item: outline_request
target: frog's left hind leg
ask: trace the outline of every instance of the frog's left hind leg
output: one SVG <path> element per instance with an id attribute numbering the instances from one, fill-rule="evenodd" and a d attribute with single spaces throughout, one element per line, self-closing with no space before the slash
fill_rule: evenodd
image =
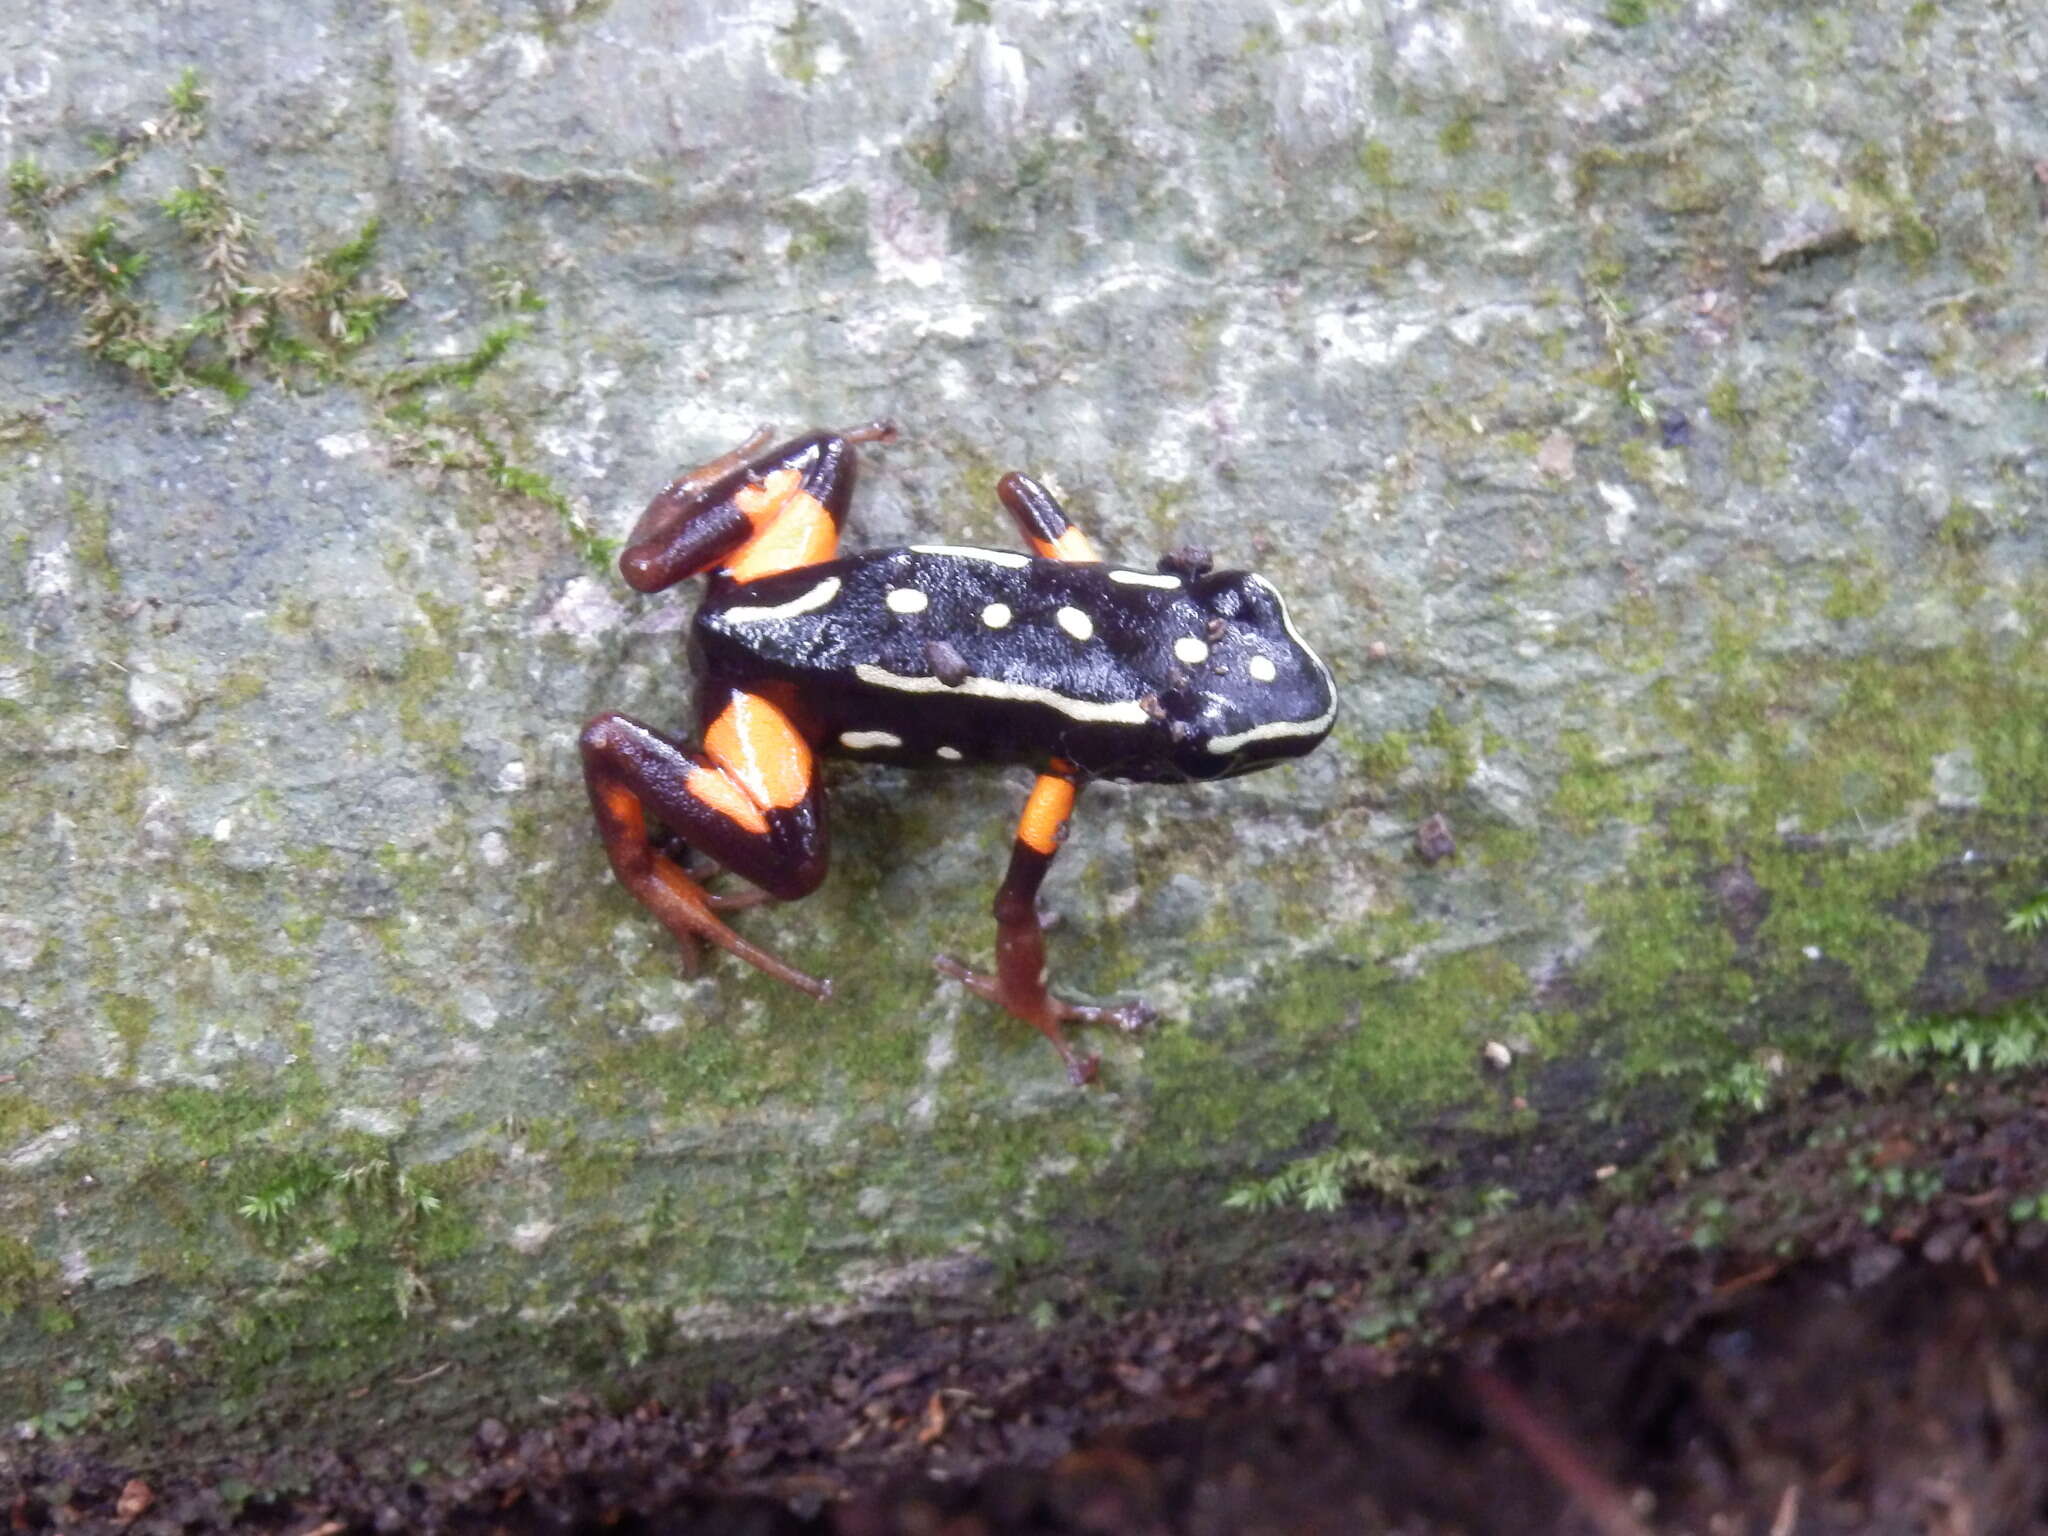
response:
<path id="1" fill-rule="evenodd" d="M 774 898 L 793 900 L 816 888 L 828 865 L 828 842 L 823 800 L 808 746 L 772 703 L 734 689 L 722 702 L 698 752 L 623 714 L 603 714 L 587 723 L 579 742 L 594 814 L 615 873 L 623 884 L 664 923 L 692 957 L 697 939 L 716 944 L 779 980 L 819 998 L 829 996 L 831 984 L 796 969 L 740 937 L 718 913 L 753 903 L 746 893 L 724 898 L 709 895 L 650 827 L 650 818 L 672 832 L 675 841 L 704 854 Z"/>
<path id="2" fill-rule="evenodd" d="M 720 570 L 741 582 L 831 557 L 855 485 L 858 445 L 891 441 L 897 429 L 886 421 L 842 431 L 813 431 L 770 448 L 770 430 L 762 427 L 738 447 L 687 473 L 655 495 L 633 529 L 618 562 L 622 577 L 638 591 L 653 593 L 705 571 Z"/>
<path id="3" fill-rule="evenodd" d="M 975 972 L 946 955 L 934 960 L 936 969 L 1046 1034 L 1065 1064 L 1071 1082 L 1079 1086 L 1095 1079 L 1099 1057 L 1077 1055 L 1063 1034 L 1062 1023 L 1109 1024 L 1130 1032 L 1154 1022 L 1157 1014 L 1141 1002 L 1102 1008 L 1067 1002 L 1048 991 L 1042 920 L 1037 909 L 1037 893 L 1067 832 L 1080 784 L 1070 765 L 1057 761 L 1036 780 L 1017 829 L 1008 870 L 995 899 L 997 969 L 993 975 Z"/>

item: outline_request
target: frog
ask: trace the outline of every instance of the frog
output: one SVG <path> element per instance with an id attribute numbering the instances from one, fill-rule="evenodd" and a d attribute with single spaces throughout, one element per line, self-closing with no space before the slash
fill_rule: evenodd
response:
<path id="1" fill-rule="evenodd" d="M 620 712 L 599 713 L 583 726 L 578 745 L 597 830 L 617 879 L 675 938 L 691 971 L 705 942 L 812 998 L 829 999 L 833 986 L 746 939 L 726 919 L 732 911 L 809 895 L 827 875 L 830 841 L 822 763 L 832 758 L 918 770 L 1021 766 L 1034 772 L 994 901 L 995 967 L 987 973 L 940 954 L 935 970 L 1045 1035 L 1076 1086 L 1096 1081 L 1100 1056 L 1075 1049 L 1066 1026 L 1143 1030 L 1159 1017 L 1142 1001 L 1100 1005 L 1072 1001 L 1050 988 L 1040 890 L 1070 830 L 1081 791 L 1097 780 L 1184 785 L 1231 778 L 1303 756 L 1328 737 L 1338 714 L 1332 672 L 1297 632 L 1280 592 L 1257 573 L 1217 569 L 1207 549 L 1177 548 L 1147 571 L 1105 561 L 1045 483 L 1016 471 L 994 488 L 1025 549 L 929 542 L 841 554 L 839 541 L 864 448 L 897 440 L 893 421 L 810 432 L 777 443 L 768 428 L 663 486 L 634 526 L 617 560 L 624 582 L 648 595 L 701 575 L 707 583 L 689 633 L 698 731 L 695 746 Z M 712 889 L 718 873 L 740 877 L 746 889 Z"/>

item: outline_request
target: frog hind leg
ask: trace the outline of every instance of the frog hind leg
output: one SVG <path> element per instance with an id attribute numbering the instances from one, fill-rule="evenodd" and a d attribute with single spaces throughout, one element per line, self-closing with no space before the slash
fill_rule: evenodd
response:
<path id="1" fill-rule="evenodd" d="M 586 780 L 600 833 L 618 880 L 672 932 L 693 962 L 698 939 L 717 945 L 780 981 L 820 999 L 830 996 L 831 982 L 804 973 L 741 937 L 718 914 L 763 900 L 749 891 L 713 896 L 677 857 L 679 843 L 754 884 L 768 899 L 793 900 L 809 893 L 822 879 L 830 859 L 824 801 L 808 746 L 777 708 L 757 696 L 729 689 L 698 752 L 624 714 L 600 714 L 586 725 L 579 740 Z M 671 835 L 666 840 L 650 827 L 650 818 Z"/>
<path id="2" fill-rule="evenodd" d="M 1043 922 L 1036 906 L 1039 889 L 1066 834 L 1081 783 L 1069 765 L 1057 761 L 1037 778 L 1018 825 L 1009 865 L 993 904 L 997 927 L 995 973 L 975 972 L 947 955 L 935 958 L 935 969 L 1044 1033 L 1064 1062 L 1070 1081 L 1079 1087 L 1095 1080 L 1100 1057 L 1078 1055 L 1065 1037 L 1062 1024 L 1108 1024 L 1130 1033 L 1156 1021 L 1156 1012 L 1141 1002 L 1105 1007 L 1076 1004 L 1059 998 L 1048 989 Z"/>
<path id="3" fill-rule="evenodd" d="M 1043 484 L 1020 472 L 1011 472 L 998 481 L 997 496 L 1033 549 L 1040 557 L 1069 563 L 1100 563 L 1100 557 L 1087 537 L 1067 516 L 1059 502 Z"/>
<path id="4" fill-rule="evenodd" d="M 891 422 L 877 422 L 839 432 L 814 431 L 769 448 L 770 430 L 764 426 L 734 449 L 683 475 L 655 495 L 636 524 L 619 559 L 622 577 L 637 590 L 652 593 L 706 571 L 721 570 L 742 581 L 832 557 L 855 482 L 858 444 L 891 441 L 897 431 Z"/>

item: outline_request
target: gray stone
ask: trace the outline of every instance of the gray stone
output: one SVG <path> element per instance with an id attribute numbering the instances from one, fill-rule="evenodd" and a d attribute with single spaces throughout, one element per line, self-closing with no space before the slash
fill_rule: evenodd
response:
<path id="1" fill-rule="evenodd" d="M 1746 1102 L 1760 1022 L 1826 997 L 1852 1024 L 1787 1032 L 1785 1083 L 1804 1083 L 1924 1000 L 1930 954 L 1996 961 L 2044 794 L 2043 232 L 2048 34 L 1993 4 L 1649 7 L 1341 4 L 803 3 L 174 7 L 61 0 L 0 15 L 0 140 L 23 216 L 0 224 L 0 1075 L 0 1419 L 40 1414 L 52 1381 L 84 1379 L 100 1424 L 163 1437 L 457 1424 L 816 1319 L 915 1304 L 994 1308 L 993 1261 L 1044 1277 L 1076 1255 L 1245 1252 L 1229 1190 L 1333 1146 L 1457 1167 L 1455 1136 L 1550 1138 L 1531 1170 L 1611 1168 L 1617 1118 Z M 991 491 L 1012 466 L 1055 480 L 1101 547 L 1135 563 L 1187 543 L 1268 572 L 1341 681 L 1338 734 L 1299 766 L 1199 790 L 1091 791 L 1048 889 L 1057 982 L 1167 1006 L 1151 1035 L 1105 1040 L 1102 1089 L 1069 1090 L 1040 1039 L 932 974 L 934 952 L 980 960 L 1024 776 L 833 772 L 834 872 L 801 906 L 744 913 L 748 935 L 839 983 L 821 1007 L 715 956 L 693 980 L 664 932 L 613 885 L 590 828 L 574 738 L 599 709 L 689 731 L 688 592 L 634 596 L 606 558 L 655 487 L 764 422 L 850 424 L 889 414 L 904 439 L 867 456 L 852 538 L 1014 541 Z M 1536 1133 L 1487 1076 L 1492 1039 L 1545 1097 Z M 1969 902 L 1919 899 L 1965 842 L 1987 874 Z M 1442 814 L 1458 858 L 1415 860 L 1414 830 Z"/>

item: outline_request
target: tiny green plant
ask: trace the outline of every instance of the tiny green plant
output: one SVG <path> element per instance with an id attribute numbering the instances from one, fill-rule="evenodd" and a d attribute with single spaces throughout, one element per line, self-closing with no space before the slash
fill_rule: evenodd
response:
<path id="1" fill-rule="evenodd" d="M 1592 291 L 1613 364 L 1612 372 L 1617 390 L 1626 408 L 1646 425 L 1656 425 L 1657 413 L 1642 382 L 1639 364 L 1622 307 L 1604 285 L 1595 283 Z"/>
<path id="2" fill-rule="evenodd" d="M 1306 1211 L 1327 1212 L 1339 1209 L 1353 1192 L 1372 1193 L 1399 1205 L 1414 1205 L 1423 1197 L 1414 1181 L 1421 1168 L 1417 1158 L 1360 1148 L 1336 1148 L 1294 1161 L 1272 1176 L 1235 1187 L 1225 1198 L 1225 1207 L 1259 1213 L 1294 1205 Z"/>
<path id="3" fill-rule="evenodd" d="M 1966 1072 L 2019 1070 L 2048 1063 L 2048 1006 L 2033 1003 L 1987 1017 L 1907 1018 L 1881 1027 L 1871 1049 L 1877 1059 L 1915 1065 L 1952 1065 Z"/>
<path id="4" fill-rule="evenodd" d="M 238 1214 L 260 1227 L 275 1232 L 300 1204 L 306 1192 L 294 1184 L 285 1183 L 245 1196 L 238 1207 Z"/>
<path id="5" fill-rule="evenodd" d="M 438 1212 L 442 1206 L 441 1196 L 419 1184 L 410 1173 L 387 1158 L 376 1158 L 344 1168 L 334 1176 L 334 1186 L 349 1196 L 379 1201 L 395 1210 L 405 1222 L 411 1222 Z"/>
<path id="6" fill-rule="evenodd" d="M 2008 914 L 2005 924 L 2006 931 L 2010 933 L 2032 935 L 2048 929 L 2048 889 L 2044 890 Z"/>
<path id="7" fill-rule="evenodd" d="M 25 1421 L 25 1425 L 33 1434 L 50 1441 L 64 1441 L 79 1432 L 93 1416 L 94 1407 L 87 1381 L 74 1377 L 64 1381 L 59 1388 L 57 1398 L 45 1411 Z"/>
<path id="8" fill-rule="evenodd" d="M 1745 1059 L 1728 1065 L 1701 1086 L 1700 1101 L 1704 1108 L 1723 1111 L 1744 1110 L 1758 1114 L 1767 1106 L 1775 1074 L 1772 1063 L 1764 1060 Z M 1782 1062 L 1776 1068 L 1782 1071 Z"/>

